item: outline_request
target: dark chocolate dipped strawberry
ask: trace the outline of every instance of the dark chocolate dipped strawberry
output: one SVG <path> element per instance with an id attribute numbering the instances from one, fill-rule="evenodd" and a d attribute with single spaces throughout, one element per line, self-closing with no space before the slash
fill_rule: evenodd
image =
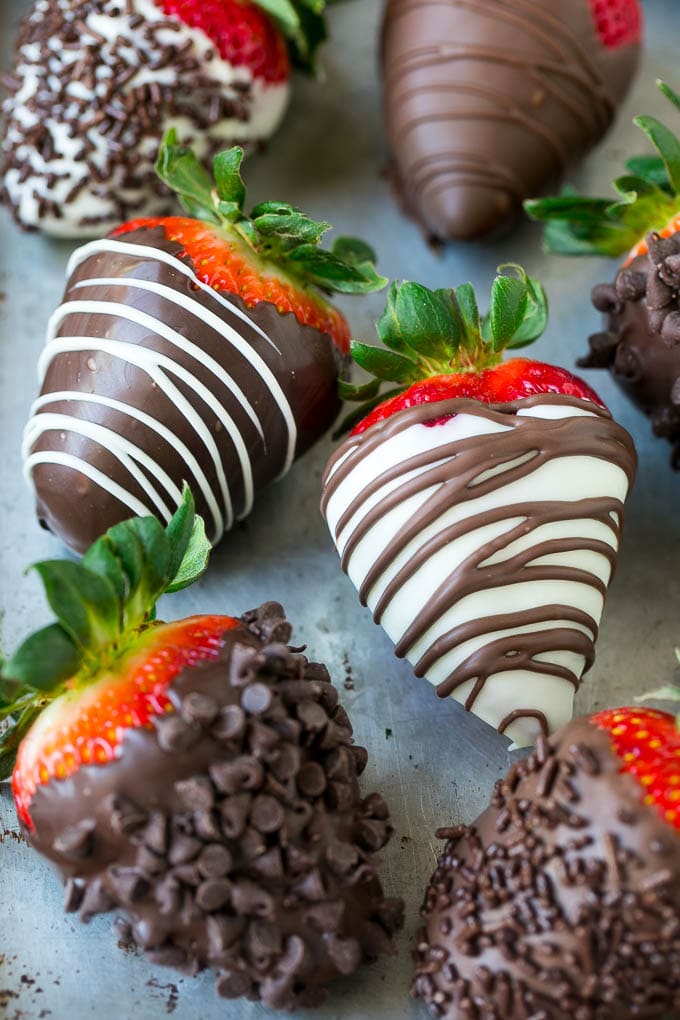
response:
<path id="1" fill-rule="evenodd" d="M 503 350 L 520 348 L 540 336 L 548 312 L 543 288 L 519 267 L 500 267 L 517 273 L 495 277 L 489 313 L 481 321 L 471 285 L 433 292 L 411 281 L 393 285 L 377 332 L 388 350 L 352 343 L 354 360 L 377 376 L 373 383 L 342 389 L 348 399 L 372 398 L 374 409 L 359 411 L 359 423 L 331 457 L 323 478 L 322 508 L 345 570 L 402 656 L 435 686 L 440 697 L 451 696 L 522 746 L 571 719 L 574 693 L 591 663 L 607 587 L 614 571 L 623 518 L 623 505 L 635 473 L 636 457 L 630 436 L 616 423 L 588 385 L 564 369 L 520 357 L 501 362 Z M 378 393 L 381 379 L 400 383 L 387 400 Z"/>
<path id="2" fill-rule="evenodd" d="M 176 190 L 189 216 L 135 220 L 76 250 L 71 258 L 64 301 L 51 318 L 39 366 L 42 388 L 24 435 L 25 472 L 35 488 L 40 522 L 80 553 L 110 526 L 132 514 L 154 513 L 167 521 L 179 499 L 183 479 L 189 482 L 213 543 L 251 508 L 256 491 L 280 475 L 327 430 L 338 412 L 337 375 L 348 351 L 349 329 L 343 315 L 327 299 L 332 292 L 367 293 L 387 283 L 375 273 L 371 248 L 352 238 L 338 238 L 330 251 L 318 245 L 329 224 L 310 220 L 296 208 L 281 202 L 263 202 L 244 214 L 245 191 L 239 170 L 243 150 L 236 148 L 216 156 L 214 184 L 189 150 L 176 145 L 172 133 L 160 151 L 159 176 Z"/>
<path id="3" fill-rule="evenodd" d="M 578 362 L 584 367 L 608 368 L 623 391 L 651 420 L 654 434 L 671 442 L 673 467 L 680 468 L 680 141 L 666 126 L 651 116 L 640 116 L 634 121 L 649 137 L 657 153 L 629 159 L 625 173 L 613 182 L 619 197 L 615 200 L 583 198 L 572 193 L 525 203 L 529 216 L 549 222 L 544 235 L 548 250 L 564 255 L 626 255 L 612 284 L 599 284 L 592 290 L 592 303 L 604 316 L 604 330 L 589 337 L 590 353 Z M 679 109 L 680 98 L 666 83 L 658 82 L 662 92 Z"/>
<path id="4" fill-rule="evenodd" d="M 406 209 L 434 240 L 479 238 L 507 224 L 517 215 L 525 198 L 540 192 L 561 176 L 567 166 L 587 153 L 603 136 L 631 82 L 637 65 L 641 32 L 641 12 L 638 0 L 448 0 L 388 0 L 383 27 L 383 67 L 386 128 L 393 160 L 394 183 Z"/>
<path id="5" fill-rule="evenodd" d="M 194 522 L 191 498 L 187 496 L 165 531 L 156 518 L 134 519 L 114 527 L 89 550 L 82 563 L 53 561 L 36 565 L 59 621 L 27 640 L 4 666 L 0 683 L 0 717 L 12 717 L 16 724 L 0 738 L 1 776 L 10 772 L 18 816 L 29 842 L 56 865 L 66 881 L 66 910 L 79 912 L 82 921 L 112 909 L 124 915 L 123 935 L 151 960 L 192 974 L 207 966 L 217 970 L 217 993 L 227 998 L 247 997 L 281 1009 L 322 1003 L 329 980 L 353 972 L 364 961 L 392 951 L 392 935 L 401 923 L 402 902 L 385 898 L 377 874 L 377 853 L 391 836 L 387 805 L 379 795 L 360 796 L 357 778 L 366 764 L 366 752 L 352 743 L 352 728 L 324 666 L 287 647 L 291 629 L 279 605 L 270 602 L 240 617 L 201 615 L 167 624 L 154 620 L 154 601 L 163 592 L 189 583 L 206 562 L 207 542 Z"/>
<path id="6" fill-rule="evenodd" d="M 40 0 L 25 17 L 16 43 L 14 65 L 3 81 L 9 92 L 2 106 L 4 125 L 0 131 L 0 192 L 20 225 L 64 237 L 98 236 L 134 215 L 168 214 L 174 204 L 153 171 L 163 132 L 175 125 L 184 144 L 193 145 L 202 161 L 230 144 L 256 145 L 271 136 L 283 118 L 290 95 L 291 62 L 313 68 L 317 46 L 325 39 L 324 0 L 124 0 Z"/>
<path id="7" fill-rule="evenodd" d="M 472 825 L 439 830 L 448 841 L 426 892 L 417 944 L 413 994 L 424 999 L 439 1020 L 622 1020 L 680 1016 L 680 738 L 676 718 L 664 712 L 623 707 L 574 721 L 549 740 L 542 740 L 530 758 L 513 765 L 506 779 L 498 782 L 489 807 Z"/>

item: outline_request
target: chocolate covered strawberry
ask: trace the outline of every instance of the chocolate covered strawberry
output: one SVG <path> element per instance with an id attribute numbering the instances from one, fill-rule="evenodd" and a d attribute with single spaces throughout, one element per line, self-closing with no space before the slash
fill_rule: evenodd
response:
<path id="1" fill-rule="evenodd" d="M 214 182 L 171 132 L 160 151 L 158 175 L 177 192 L 189 215 L 135 220 L 76 250 L 70 260 L 65 298 L 51 319 L 39 366 L 42 389 L 24 435 L 24 470 L 35 488 L 39 519 L 68 545 L 80 553 L 110 526 L 132 514 L 154 513 L 167 521 L 178 502 L 183 479 L 189 481 L 213 542 L 250 511 L 256 491 L 287 472 L 293 461 L 325 432 L 338 412 L 337 375 L 349 347 L 347 320 L 328 300 L 331 292 L 362 293 L 381 288 L 387 282 L 375 273 L 371 248 L 356 239 L 338 237 L 331 251 L 319 246 L 328 224 L 314 221 L 284 202 L 263 202 L 244 213 L 245 190 L 239 171 L 243 151 L 236 147 L 215 157 Z"/>
<path id="2" fill-rule="evenodd" d="M 632 158 L 626 165 L 626 172 L 613 182 L 618 195 L 617 200 L 584 198 L 569 192 L 561 196 L 526 202 L 526 209 L 533 218 L 548 221 L 544 239 L 548 250 L 565 255 L 602 254 L 625 257 L 612 283 L 596 285 L 591 293 L 594 307 L 604 315 L 604 330 L 589 337 L 590 353 L 578 363 L 584 367 L 608 368 L 619 386 L 651 420 L 654 434 L 667 439 L 672 445 L 672 465 L 680 469 L 680 140 L 663 124 L 651 116 L 639 116 L 635 122 L 650 138 L 656 154 Z M 679 109 L 680 98 L 666 83 L 658 82 L 662 93 Z"/>
<path id="3" fill-rule="evenodd" d="M 587 384 L 563 369 L 521 357 L 501 363 L 503 348 L 518 349 L 539 337 L 548 313 L 543 288 L 519 267 L 505 267 L 517 275 L 498 275 L 493 283 L 490 312 L 481 321 L 471 285 L 433 292 L 410 281 L 392 286 L 377 332 L 388 350 L 352 343 L 354 359 L 379 379 L 344 394 L 352 400 L 370 395 L 378 406 L 362 418 L 329 461 L 324 474 L 322 507 L 344 567 L 373 613 L 419 676 L 427 676 L 441 697 L 453 697 L 522 746 L 568 722 L 582 674 L 591 665 L 606 590 L 614 570 L 623 519 L 623 505 L 634 475 L 636 459 L 632 442 Z M 388 399 L 375 393 L 385 378 L 401 384 Z"/>
<path id="4" fill-rule="evenodd" d="M 394 164 L 394 183 L 407 211 L 417 219 L 430 237 L 440 240 L 477 238 L 508 224 L 520 212 L 522 200 L 541 191 L 601 140 L 630 84 L 637 66 L 642 28 L 639 0 L 419 0 L 388 0 L 383 25 L 383 67 L 386 128 Z"/>
<path id="5" fill-rule="evenodd" d="M 279 605 L 271 602 L 240 617 L 201 615 L 169 624 L 154 620 L 154 604 L 161 593 L 187 585 L 206 564 L 207 544 L 187 491 L 167 530 L 154 518 L 137 518 L 115 526 L 89 550 L 81 564 L 54 560 L 36 565 L 58 621 L 29 638 L 1 669 L 0 714 L 15 723 L 0 739 L 0 778 L 12 772 L 12 785 L 21 827 L 34 847 L 56 864 L 66 882 L 66 910 L 79 912 L 83 920 L 113 909 L 124 915 L 123 934 L 153 961 L 193 974 L 206 966 L 217 969 L 217 992 L 228 999 L 244 996 L 283 1010 L 323 1002 L 327 982 L 392 949 L 391 936 L 401 922 L 402 902 L 385 898 L 377 874 L 376 853 L 391 836 L 387 805 L 377 793 L 361 799 L 357 779 L 366 764 L 366 751 L 353 745 L 351 726 L 325 668 L 287 646 L 291 630 Z"/>
<path id="6" fill-rule="evenodd" d="M 313 68 L 317 46 L 325 37 L 322 0 L 88 0 L 40 0 L 25 17 L 16 46 L 14 66 L 4 80 L 9 92 L 2 106 L 4 117 L 0 157 L 0 187 L 19 224 L 65 237 L 97 236 L 133 215 L 167 213 L 173 201 L 152 170 L 161 138 L 168 128 L 175 126 L 183 143 L 193 145 L 201 159 L 208 159 L 219 149 L 232 144 L 254 145 L 269 137 L 279 125 L 289 101 L 291 62 Z"/>
<path id="7" fill-rule="evenodd" d="M 426 893 L 417 948 L 413 993 L 426 1001 L 433 1015 L 444 1020 L 628 1020 L 677 1016 L 680 1012 L 680 742 L 676 719 L 664 712 L 623 707 L 574 721 L 549 740 L 542 740 L 531 757 L 512 766 L 507 778 L 496 785 L 490 806 L 473 824 L 439 831 L 448 841 Z"/>

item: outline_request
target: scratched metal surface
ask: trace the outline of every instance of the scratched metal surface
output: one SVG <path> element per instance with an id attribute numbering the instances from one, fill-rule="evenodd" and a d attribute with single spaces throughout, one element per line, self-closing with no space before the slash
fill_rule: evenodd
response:
<path id="1" fill-rule="evenodd" d="M 296 626 L 295 639 L 308 642 L 311 653 L 328 664 L 355 725 L 357 739 L 371 751 L 363 789 L 381 788 L 390 802 L 396 833 L 385 855 L 384 881 L 389 893 L 405 896 L 407 910 L 398 955 L 337 983 L 318 1020 L 423 1019 L 425 1008 L 409 999 L 410 956 L 421 898 L 438 849 L 432 832 L 437 825 L 472 820 L 486 803 L 493 781 L 508 767 L 507 741 L 450 702 L 438 703 L 427 683 L 415 681 L 407 664 L 394 660 L 389 641 L 359 606 L 353 586 L 342 574 L 317 508 L 320 473 L 332 444 L 327 440 L 297 465 L 287 478 L 262 496 L 250 520 L 217 548 L 207 577 L 193 589 L 176 597 L 168 613 L 240 612 L 270 597 L 283 602 Z M 543 278 L 552 301 L 551 325 L 535 354 L 572 365 L 598 321 L 587 300 L 591 284 L 613 274 L 606 260 L 573 262 L 541 256 L 538 229 L 528 223 L 495 246 L 457 246 L 438 256 L 425 247 L 416 228 L 399 216 L 380 173 L 385 162 L 374 53 L 380 2 L 367 0 L 332 10 L 333 47 L 326 52 L 327 79 L 323 85 L 299 82 L 292 112 L 267 154 L 247 165 L 250 198 L 285 197 L 345 232 L 363 233 L 376 244 L 383 273 L 443 286 L 469 279 L 485 292 L 496 264 L 515 259 Z M 7 786 L 0 788 L 0 1015 L 8 1020 L 73 1020 L 96 1015 L 101 1020 L 174 1016 L 174 1020 L 261 1020 L 272 1013 L 255 1005 L 217 1000 L 209 973 L 186 980 L 117 948 L 107 917 L 85 927 L 61 914 L 61 886 L 53 873 L 20 839 Z M 670 474 L 664 443 L 651 441 L 647 422 L 623 400 L 608 379 L 593 373 L 591 380 L 637 441 L 642 465 L 629 507 L 623 550 L 604 619 L 596 664 L 577 698 L 580 711 L 616 703 L 671 679 L 674 647 L 680 640 L 680 476 Z M 34 577 L 21 577 L 26 564 L 61 552 L 59 543 L 38 528 L 21 474 L 19 451 L 21 430 L 36 389 L 35 365 L 47 318 L 61 294 L 65 261 L 71 246 L 19 233 L 0 211 L 0 346 L 1 482 L 0 575 L 3 647 L 12 649 L 23 634 L 49 618 Z M 634 112 L 668 113 L 652 82 L 663 75 L 677 86 L 680 4 L 675 0 L 651 0 L 647 5 L 648 42 L 639 79 L 613 133 L 571 179 L 585 189 L 604 188 L 625 154 L 640 147 L 641 137 L 630 122 Z M 355 334 L 369 339 L 382 298 L 345 302 Z M 1 64 L 6 67 L 15 24 L 27 1 L 0 0 Z"/>

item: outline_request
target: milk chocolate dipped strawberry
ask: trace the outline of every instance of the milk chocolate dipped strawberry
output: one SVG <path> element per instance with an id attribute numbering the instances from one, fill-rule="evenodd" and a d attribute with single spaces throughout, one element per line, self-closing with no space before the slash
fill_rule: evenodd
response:
<path id="1" fill-rule="evenodd" d="M 592 292 L 592 303 L 604 316 L 604 330 L 589 337 L 590 353 L 578 362 L 585 367 L 608 368 L 623 391 L 651 420 L 654 434 L 671 442 L 673 467 L 680 469 L 680 141 L 666 126 L 651 116 L 640 116 L 634 121 L 649 137 L 657 153 L 628 160 L 625 174 L 613 182 L 619 197 L 615 200 L 585 198 L 572 194 L 526 202 L 526 209 L 532 217 L 549 222 L 544 235 L 547 248 L 555 253 L 573 255 L 601 254 L 626 256 L 612 283 L 596 285 Z M 661 92 L 679 109 L 680 98 L 666 83 L 658 82 Z"/>
<path id="2" fill-rule="evenodd" d="M 14 64 L 4 81 L 9 93 L 2 106 L 4 117 L 0 156 L 0 182 L 6 202 L 20 225 L 64 237 L 98 236 L 134 215 L 158 215 L 170 212 L 173 202 L 153 171 L 162 134 L 174 125 L 183 143 L 193 145 L 201 159 L 210 158 L 218 149 L 235 144 L 254 145 L 269 137 L 278 127 L 289 100 L 291 61 L 313 67 L 316 48 L 325 36 L 322 0 L 117 0 L 39 0 L 24 19 L 16 45 Z"/>
<path id="3" fill-rule="evenodd" d="M 24 435 L 25 472 L 35 488 L 39 520 L 79 553 L 111 525 L 133 514 L 155 513 L 167 521 L 179 499 L 183 479 L 189 481 L 213 542 L 251 509 L 256 490 L 288 471 L 293 461 L 326 431 L 338 411 L 336 376 L 348 349 L 349 331 L 345 318 L 326 298 L 330 292 L 361 293 L 381 288 L 386 281 L 375 273 L 371 248 L 351 238 L 338 238 L 330 251 L 318 246 L 329 224 L 312 221 L 297 209 L 282 202 L 260 202 L 248 216 L 243 210 L 245 191 L 239 170 L 243 150 L 235 148 L 216 156 L 214 184 L 189 150 L 176 145 L 172 133 L 160 152 L 159 175 L 177 191 L 189 216 L 135 220 L 76 250 L 70 259 L 65 299 L 51 318 L 39 368 L 42 388 Z"/>
<path id="4" fill-rule="evenodd" d="M 371 396 L 378 406 L 362 418 L 329 460 L 323 479 L 322 507 L 346 572 L 402 656 L 445 697 L 451 696 L 522 746 L 558 728 L 571 718 L 574 693 L 591 663 L 606 591 L 614 570 L 623 519 L 623 505 L 634 476 L 637 458 L 630 437 L 612 418 L 590 386 L 562 368 L 519 357 L 501 363 L 503 348 L 518 349 L 536 339 L 545 326 L 547 309 L 542 286 L 517 266 L 494 280 L 489 313 L 481 321 L 471 285 L 433 292 L 413 282 L 393 284 L 377 331 L 388 350 L 352 343 L 355 360 L 378 377 L 372 384 L 343 390 L 349 399 Z M 374 396 L 384 378 L 401 384 L 391 395 Z"/>
<path id="5" fill-rule="evenodd" d="M 443 1020 L 629 1020 L 680 1015 L 680 742 L 676 718 L 664 712 L 623 707 L 574 721 L 549 740 L 541 740 L 534 754 L 514 766 L 495 789 L 491 804 L 474 824 L 439 831 L 448 841 L 426 893 L 417 948 L 413 993 L 428 1002 L 432 1015 Z"/>
<path id="6" fill-rule="evenodd" d="M 154 620 L 154 602 L 161 593 L 187 584 L 205 564 L 207 543 L 194 519 L 191 497 L 185 493 L 184 502 L 165 530 L 155 518 L 134 519 L 114 527 L 89 550 L 82 563 L 52 561 L 36 565 L 59 621 L 28 639 L 4 666 L 0 683 L 1 716 L 18 720 L 0 740 L 0 765 L 5 776 L 16 754 L 11 783 L 22 828 L 32 845 L 54 863 L 66 881 L 66 910 L 79 912 L 82 921 L 113 909 L 125 916 L 124 938 L 143 949 L 150 961 L 194 973 L 207 966 L 217 970 L 217 992 L 228 999 L 244 996 L 281 1009 L 321 1004 L 328 982 L 392 948 L 391 936 L 401 922 L 402 902 L 385 898 L 377 874 L 377 853 L 391 836 L 387 806 L 380 795 L 360 796 L 357 778 L 366 764 L 366 751 L 352 744 L 352 729 L 324 666 L 287 647 L 291 629 L 279 605 L 271 602 L 240 617 L 201 615 L 167 624 Z"/>
<path id="7" fill-rule="evenodd" d="M 542 190 L 562 175 L 566 166 L 586 154 L 605 134 L 635 72 L 641 35 L 641 12 L 638 0 L 447 0 L 388 0 L 383 27 L 383 59 L 386 127 L 394 165 L 394 183 L 405 207 L 434 239 L 475 239 L 509 223 L 520 210 L 523 199 Z"/>

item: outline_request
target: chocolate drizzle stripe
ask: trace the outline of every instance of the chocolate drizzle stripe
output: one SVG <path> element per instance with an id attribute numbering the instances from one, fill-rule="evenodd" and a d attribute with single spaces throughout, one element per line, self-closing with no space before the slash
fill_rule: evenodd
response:
<path id="1" fill-rule="evenodd" d="M 202 282 L 188 265 L 171 253 L 160 248 L 138 243 L 128 243 L 110 238 L 104 238 L 79 247 L 73 252 L 68 262 L 67 273 L 69 277 L 91 256 L 110 254 L 129 255 L 141 260 L 147 259 L 167 265 L 175 272 L 189 279 L 191 283 L 220 306 L 222 310 L 221 317 L 212 314 L 203 306 L 198 306 L 194 312 L 203 320 L 213 324 L 217 331 L 227 335 L 232 344 L 252 366 L 267 385 L 285 422 L 288 435 L 285 460 L 278 478 L 287 473 L 294 459 L 297 436 L 297 427 L 290 404 L 275 375 L 251 344 L 246 343 L 237 331 L 237 322 L 224 320 L 225 313 L 229 318 L 246 324 L 282 357 L 282 352 L 273 339 L 250 317 L 225 296 Z"/>
<path id="2" fill-rule="evenodd" d="M 213 520 L 215 532 L 220 535 L 224 529 L 223 516 L 206 475 L 195 456 L 181 438 L 156 419 L 143 410 L 132 405 L 100 394 L 72 390 L 51 392 L 44 394 L 35 401 L 31 409 L 32 417 L 25 430 L 22 448 L 22 458 L 27 459 L 30 454 L 30 449 L 37 440 L 39 433 L 36 429 L 35 417 L 40 410 L 54 403 L 90 403 L 116 410 L 133 420 L 139 422 L 159 435 L 165 442 L 172 444 L 184 461 L 191 475 L 195 479 L 208 506 Z M 28 480 L 30 473 L 24 463 L 24 472 Z M 126 491 L 121 487 L 119 496 Z M 45 461 L 45 452 L 41 459 Z"/>
<path id="3" fill-rule="evenodd" d="M 215 441 L 203 419 L 170 378 L 171 373 L 185 382 L 211 409 L 218 419 L 228 427 L 231 436 L 239 442 L 241 464 L 245 477 L 250 468 L 243 443 L 232 419 L 210 391 L 181 366 L 168 357 L 133 344 L 106 340 L 95 337 L 67 337 L 51 341 L 45 351 L 51 359 L 62 353 L 72 353 L 78 351 L 102 352 L 142 369 L 182 412 L 189 426 L 201 437 L 217 473 L 227 521 L 226 527 L 230 527 L 233 520 L 232 500 L 219 451 Z M 42 454 L 33 452 L 26 464 L 27 470 L 33 471 Z M 31 420 L 26 428 L 31 431 L 34 426 Z M 84 475 L 89 473 L 83 469 Z"/>
<path id="4" fill-rule="evenodd" d="M 441 697 L 453 695 L 465 683 L 476 681 L 464 702 L 471 709 L 489 677 L 506 672 L 549 675 L 578 688 L 582 673 L 592 665 L 601 608 L 615 565 L 623 518 L 622 493 L 632 482 L 636 460 L 631 438 L 601 407 L 574 397 L 545 394 L 503 405 L 485 405 L 467 399 L 446 401 L 407 409 L 346 440 L 330 460 L 323 478 L 322 511 L 328 514 L 330 500 L 337 496 L 332 515 L 332 531 L 346 570 L 352 574 L 364 604 L 371 602 L 376 622 L 383 621 L 396 644 L 395 653 L 414 662 L 416 675 L 430 677 Z M 362 461 L 408 430 L 436 419 L 465 415 L 502 426 L 502 430 L 451 439 L 400 458 L 393 449 L 396 462 L 377 475 L 361 479 Z M 568 459 L 576 466 L 578 458 L 605 461 L 625 476 L 627 485 L 609 476 L 616 491 L 593 496 L 585 494 L 551 498 L 550 481 L 540 476 L 554 461 Z M 394 533 L 380 544 L 378 528 L 382 519 L 419 497 L 420 501 Z M 467 619 L 466 599 L 487 592 L 491 601 L 484 617 Z M 429 581 L 423 576 L 425 603 L 419 605 L 414 580 L 420 571 L 433 571 Z M 474 640 L 478 645 L 452 665 L 451 652 Z M 467 505 L 466 515 L 443 526 L 441 519 Z M 465 540 L 490 527 L 492 538 Z M 509 486 L 518 502 L 504 502 L 503 495 Z M 565 410 L 559 417 L 541 416 L 543 406 L 552 412 Z M 431 427 L 433 442 L 446 423 Z M 595 565 L 579 559 L 584 553 L 596 557 Z M 564 599 L 545 600 L 557 588 Z M 375 538 L 369 550 L 363 541 L 370 533 Z M 446 619 L 455 609 L 456 622 L 447 626 Z M 498 607 L 516 602 L 513 613 Z M 353 495 L 342 495 L 346 484 Z M 561 562 L 568 553 L 573 562 Z"/>

